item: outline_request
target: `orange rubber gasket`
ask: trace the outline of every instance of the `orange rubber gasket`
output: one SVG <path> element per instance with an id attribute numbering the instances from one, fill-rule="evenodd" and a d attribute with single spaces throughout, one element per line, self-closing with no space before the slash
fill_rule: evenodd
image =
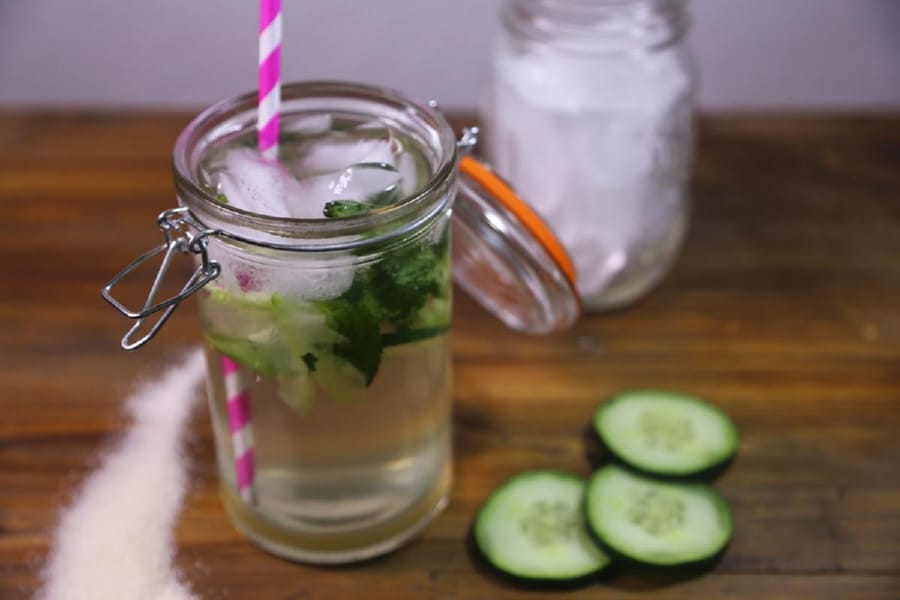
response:
<path id="1" fill-rule="evenodd" d="M 561 243 L 540 217 L 504 182 L 489 169 L 470 156 L 463 156 L 459 162 L 460 170 L 485 189 L 520 221 L 527 231 L 535 237 L 560 268 L 568 281 L 574 287 L 576 283 L 576 276 L 574 266 L 568 254 Z"/>

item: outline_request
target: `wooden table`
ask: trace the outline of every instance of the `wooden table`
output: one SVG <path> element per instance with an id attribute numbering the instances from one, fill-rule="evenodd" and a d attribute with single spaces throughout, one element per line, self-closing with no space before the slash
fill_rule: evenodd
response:
<path id="1" fill-rule="evenodd" d="M 585 429 L 597 401 L 624 387 L 655 386 L 685 390 L 713 399 L 735 417 L 743 435 L 739 458 L 716 484 L 733 505 L 738 529 L 730 550 L 715 573 L 670 585 L 625 575 L 565 595 L 569 598 L 900 600 L 900 118 L 787 118 L 709 118 L 702 122 L 693 225 L 680 262 L 662 286 L 632 309 L 588 318 L 568 333 L 535 339 L 510 332 L 460 295 L 454 328 L 456 483 L 449 508 L 417 541 L 387 557 L 350 568 L 313 569 L 272 558 L 242 539 L 230 526 L 218 501 L 210 431 L 204 411 L 197 411 L 190 450 L 193 481 L 177 531 L 179 568 L 203 598 L 343 599 L 518 598 L 526 594 L 477 571 L 464 548 L 464 537 L 477 507 L 504 477 L 530 467 L 556 467 L 587 475 Z M 165 365 L 175 351 L 199 340 L 193 307 L 178 311 L 159 339 L 135 356 L 117 349 L 124 323 L 98 296 L 102 284 L 133 256 L 158 242 L 153 217 L 174 202 L 169 163 L 172 144 L 186 116 L 9 113 L 0 116 L 0 422 L 0 598 L 29 598 L 49 542 L 48 531 L 107 438 L 127 426 L 120 402 L 136 379 Z"/>

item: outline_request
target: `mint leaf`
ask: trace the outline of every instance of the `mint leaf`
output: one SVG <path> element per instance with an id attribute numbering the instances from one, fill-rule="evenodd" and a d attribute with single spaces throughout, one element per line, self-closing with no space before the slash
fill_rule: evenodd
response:
<path id="1" fill-rule="evenodd" d="M 428 339 L 444 333 L 449 330 L 449 324 L 444 326 L 419 328 L 402 331 L 395 331 L 382 334 L 382 346 L 387 347 L 400 345 Z"/>
<path id="2" fill-rule="evenodd" d="M 371 211 L 373 206 L 352 200 L 337 200 L 326 203 L 323 208 L 324 215 L 329 218 L 340 218 L 353 216 L 367 213 Z"/>
<path id="3" fill-rule="evenodd" d="M 314 373 L 316 370 L 316 364 L 318 360 L 314 354 L 308 352 L 300 357 L 302 361 L 303 361 L 310 373 Z"/>
<path id="4" fill-rule="evenodd" d="M 330 350 L 334 355 L 347 361 L 360 371 L 363 375 L 367 386 L 371 384 L 379 368 L 383 349 L 378 318 L 363 304 L 351 302 L 343 297 L 318 303 L 319 308 L 325 314 L 328 326 L 341 336 L 341 340 L 334 343 Z"/>
<path id="5" fill-rule="evenodd" d="M 388 252 L 382 260 L 372 265 L 368 271 L 365 289 L 371 299 L 370 303 L 379 319 L 389 323 L 398 330 L 405 330 L 413 326 L 417 315 L 425 306 L 429 298 L 446 294 L 445 283 L 446 273 L 442 266 L 442 249 L 426 243 L 419 243 Z"/>

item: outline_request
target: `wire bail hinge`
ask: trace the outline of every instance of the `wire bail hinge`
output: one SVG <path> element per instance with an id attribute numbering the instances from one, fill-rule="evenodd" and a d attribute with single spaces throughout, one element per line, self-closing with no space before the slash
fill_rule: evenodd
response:
<path id="1" fill-rule="evenodd" d="M 121 340 L 121 348 L 131 351 L 141 347 L 153 338 L 178 305 L 182 301 L 220 275 L 221 267 L 217 262 L 210 260 L 207 251 L 208 238 L 217 234 L 217 230 L 204 229 L 192 235 L 187 226 L 196 226 L 187 208 L 181 207 L 164 211 L 158 218 L 158 225 L 164 236 L 164 242 L 135 259 L 109 281 L 101 293 L 104 299 L 125 316 L 136 321 Z M 127 276 L 144 264 L 160 254 L 164 255 L 143 306 L 140 310 L 130 310 L 112 296 L 112 289 Z M 165 300 L 155 303 L 155 298 L 176 253 L 183 255 L 193 254 L 200 256 L 200 265 L 177 294 Z M 136 340 L 132 339 L 143 325 L 146 318 L 160 311 L 164 311 L 145 335 Z"/>

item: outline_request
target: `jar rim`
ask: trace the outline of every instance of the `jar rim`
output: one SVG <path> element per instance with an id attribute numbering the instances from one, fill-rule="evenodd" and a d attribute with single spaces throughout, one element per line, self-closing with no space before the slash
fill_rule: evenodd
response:
<path id="1" fill-rule="evenodd" d="M 524 39 L 556 45 L 568 51 L 583 54 L 631 54 L 661 50 L 679 42 L 690 28 L 690 17 L 687 7 L 689 0 L 509 0 L 502 15 L 502 21 L 505 28 Z"/>
<path id="2" fill-rule="evenodd" d="M 342 250 L 385 241 L 408 233 L 442 212 L 453 198 L 442 192 L 453 182 L 457 164 L 457 148 L 454 132 L 444 117 L 436 108 L 417 103 L 396 90 L 352 82 L 323 80 L 291 82 L 282 86 L 282 114 L 291 114 L 290 106 L 293 102 L 312 101 L 344 101 L 359 109 L 365 106 L 389 109 L 394 120 L 426 133 L 435 158 L 428 181 L 421 187 L 397 203 L 378 212 L 334 219 L 310 219 L 278 217 L 243 210 L 217 200 L 213 193 L 198 182 L 196 171 L 206 149 L 222 136 L 255 126 L 258 94 L 250 92 L 217 102 L 197 115 L 180 134 L 173 149 L 173 170 L 179 201 L 188 207 L 201 226 L 217 230 L 219 234 L 241 242 L 281 249 L 325 251 Z M 384 232 L 376 236 L 362 236 L 375 228 Z M 371 118 L 384 117 L 373 112 Z"/>

